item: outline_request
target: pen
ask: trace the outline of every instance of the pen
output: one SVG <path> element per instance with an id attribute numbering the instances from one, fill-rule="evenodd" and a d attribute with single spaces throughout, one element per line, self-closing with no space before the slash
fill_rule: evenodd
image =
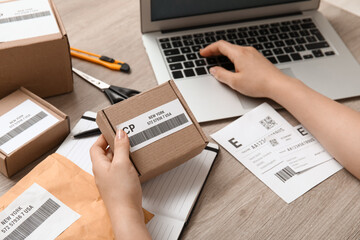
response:
<path id="1" fill-rule="evenodd" d="M 77 134 L 73 135 L 73 138 L 78 139 L 84 138 L 92 136 L 95 136 L 101 134 L 101 132 L 99 128 L 93 128 L 95 129 L 86 130 L 88 131 L 81 132 Z"/>
<path id="2" fill-rule="evenodd" d="M 95 63 L 102 65 L 113 70 L 121 71 L 126 72 L 130 72 L 130 67 L 127 63 L 105 56 L 103 56 L 89 52 L 71 47 L 71 54 L 72 56 Z"/>

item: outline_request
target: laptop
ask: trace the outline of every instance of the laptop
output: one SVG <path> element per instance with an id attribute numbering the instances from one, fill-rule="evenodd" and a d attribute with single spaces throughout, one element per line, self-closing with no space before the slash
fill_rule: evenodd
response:
<path id="1" fill-rule="evenodd" d="M 360 95 L 360 70 L 359 65 L 335 31 L 323 15 L 317 10 L 321 0 L 256 0 L 252 1 L 240 0 L 198 0 L 194 1 L 186 0 L 140 0 L 141 16 L 141 26 L 143 41 L 158 83 L 160 84 L 170 79 L 174 80 L 198 121 L 203 122 L 239 116 L 259 105 L 262 101 L 258 99 L 245 97 L 219 82 L 209 74 L 209 67 L 219 65 L 229 70 L 234 70 L 233 64 L 224 56 L 205 58 L 199 55 L 199 50 L 216 41 L 222 39 L 238 45 L 253 46 L 278 68 L 285 73 L 301 80 L 308 86 L 332 99 L 341 99 Z"/>

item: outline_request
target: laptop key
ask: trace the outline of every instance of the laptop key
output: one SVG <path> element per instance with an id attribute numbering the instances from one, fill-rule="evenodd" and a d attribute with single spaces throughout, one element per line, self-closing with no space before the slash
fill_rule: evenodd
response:
<path id="1" fill-rule="evenodd" d="M 290 32 L 289 35 L 291 38 L 296 38 L 300 37 L 299 33 L 297 32 Z"/>
<path id="2" fill-rule="evenodd" d="M 276 57 L 278 58 L 277 59 L 280 63 L 289 62 L 291 61 L 290 57 L 287 55 L 280 55 Z"/>
<path id="3" fill-rule="evenodd" d="M 313 57 L 313 55 L 311 54 L 306 54 L 308 55 L 304 55 L 303 58 L 306 59 L 312 59 Z"/>
<path id="4" fill-rule="evenodd" d="M 269 30 L 265 29 L 261 29 L 258 31 L 260 35 L 265 36 L 263 35 L 268 35 L 270 33 Z"/>
<path id="5" fill-rule="evenodd" d="M 238 32 L 237 34 L 240 39 L 247 38 L 248 36 L 247 32 Z"/>
<path id="6" fill-rule="evenodd" d="M 214 36 L 215 34 L 215 32 L 205 32 L 205 36 Z"/>
<path id="7" fill-rule="evenodd" d="M 324 55 L 322 51 L 320 50 L 313 50 L 312 52 L 313 54 L 316 58 L 323 57 Z"/>
<path id="8" fill-rule="evenodd" d="M 172 74 L 173 78 L 176 79 L 183 78 L 183 75 L 181 71 L 173 71 Z"/>
<path id="9" fill-rule="evenodd" d="M 335 55 L 335 52 L 333 51 L 329 51 L 325 52 L 326 57 L 327 56 L 330 56 Z"/>
<path id="10" fill-rule="evenodd" d="M 203 67 L 198 67 L 200 68 L 195 68 L 195 70 L 197 74 L 198 75 L 202 75 L 207 74 L 206 69 Z"/>
<path id="11" fill-rule="evenodd" d="M 202 33 L 196 33 L 198 34 L 194 34 L 192 35 L 196 38 L 200 38 L 204 36 L 204 34 Z"/>
<path id="12" fill-rule="evenodd" d="M 281 33 L 279 32 L 281 31 L 277 28 L 270 28 L 269 31 L 273 34 Z"/>
<path id="13" fill-rule="evenodd" d="M 277 35 L 269 35 L 268 38 L 270 41 L 274 41 L 278 40 L 278 39 Z"/>
<path id="14" fill-rule="evenodd" d="M 176 42 L 172 42 L 173 47 L 182 47 L 183 45 L 181 41 L 174 41 Z"/>
<path id="15" fill-rule="evenodd" d="M 249 29 L 252 30 L 257 30 L 259 27 L 255 25 L 256 26 L 250 26 Z"/>
<path id="16" fill-rule="evenodd" d="M 302 36 L 309 36 L 310 35 L 309 31 L 305 30 L 301 30 L 300 32 L 299 30 L 299 34 Z"/>
<path id="17" fill-rule="evenodd" d="M 205 43 L 205 39 L 203 38 L 197 38 L 193 41 L 197 44 L 204 44 Z"/>
<path id="18" fill-rule="evenodd" d="M 324 41 L 325 39 L 318 29 L 311 29 L 310 32 L 311 33 L 320 41 Z"/>
<path id="19" fill-rule="evenodd" d="M 285 43 L 282 41 L 276 41 L 274 42 L 276 47 L 281 47 L 285 46 Z"/>
<path id="20" fill-rule="evenodd" d="M 161 45 L 162 49 L 167 49 L 172 48 L 170 43 L 162 43 Z"/>
<path id="21" fill-rule="evenodd" d="M 216 40 L 225 40 L 226 42 L 227 39 L 225 35 L 217 35 L 216 37 L 215 35 Z"/>
<path id="22" fill-rule="evenodd" d="M 264 48 L 262 44 L 253 44 L 255 45 L 251 45 L 256 49 L 259 50 L 263 50 Z"/>
<path id="23" fill-rule="evenodd" d="M 170 39 L 173 41 L 180 41 L 182 39 L 179 37 L 171 37 Z"/>
<path id="24" fill-rule="evenodd" d="M 305 38 L 301 37 L 302 38 L 296 38 L 296 42 L 299 44 L 301 44 L 306 43 L 306 42 Z"/>
<path id="25" fill-rule="evenodd" d="M 187 39 L 183 40 L 184 47 L 185 46 L 189 46 L 194 45 L 194 41 L 191 39 Z"/>
<path id="26" fill-rule="evenodd" d="M 188 54 L 186 56 L 188 60 L 192 60 L 197 59 L 197 58 L 196 54 L 192 53 Z"/>
<path id="27" fill-rule="evenodd" d="M 208 43 L 212 43 L 216 41 L 215 37 L 211 36 L 207 36 L 209 37 L 205 37 L 205 41 Z"/>
<path id="28" fill-rule="evenodd" d="M 270 62 L 274 64 L 278 63 L 278 62 L 275 57 L 267 57 L 267 58 Z"/>
<path id="29" fill-rule="evenodd" d="M 253 31 L 248 31 L 248 35 L 251 37 L 259 36 L 259 33 L 255 30 L 251 30 Z"/>
<path id="30" fill-rule="evenodd" d="M 291 45 L 295 45 L 297 43 L 292 39 L 289 39 L 285 40 L 286 45 L 291 46 Z"/>
<path id="31" fill-rule="evenodd" d="M 302 45 L 298 45 L 294 46 L 295 50 L 299 52 L 304 51 L 306 50 L 304 46 Z"/>
<path id="32" fill-rule="evenodd" d="M 287 26 L 283 26 L 279 27 L 280 31 L 283 32 L 289 32 L 290 30 L 291 29 Z"/>
<path id="33" fill-rule="evenodd" d="M 197 65 L 198 67 L 206 65 L 206 63 L 204 59 L 198 59 L 200 60 L 195 60 L 196 67 Z"/>
<path id="34" fill-rule="evenodd" d="M 239 32 L 247 31 L 249 29 L 246 27 L 241 27 L 239 28 L 238 29 Z"/>
<path id="35" fill-rule="evenodd" d="M 281 33 L 277 35 L 280 37 L 278 38 L 283 39 L 288 39 L 289 37 L 287 33 Z"/>
<path id="36" fill-rule="evenodd" d="M 181 63 L 177 63 L 173 64 L 170 64 L 169 66 L 171 70 L 176 70 L 183 69 L 183 67 Z"/>
<path id="37" fill-rule="evenodd" d="M 277 49 L 273 49 L 274 54 L 279 55 L 284 54 L 284 51 L 280 48 L 275 48 Z"/>
<path id="38" fill-rule="evenodd" d="M 181 47 L 181 51 L 184 55 L 186 53 L 190 53 L 191 51 L 192 50 L 188 47 L 183 47 L 182 49 Z"/>
<path id="39" fill-rule="evenodd" d="M 165 57 L 166 56 L 176 55 L 180 54 L 180 51 L 178 49 L 167 49 L 169 50 L 164 50 Z"/>
<path id="40" fill-rule="evenodd" d="M 196 45 L 191 47 L 194 53 L 195 52 L 200 52 L 198 51 L 202 48 L 201 47 L 200 45 Z"/>
<path id="41" fill-rule="evenodd" d="M 263 44 L 265 48 L 269 49 L 274 48 L 274 44 L 272 42 L 268 42 Z"/>
<path id="42" fill-rule="evenodd" d="M 246 40 L 248 44 L 253 44 L 257 43 L 256 39 L 254 38 L 247 38 Z"/>
<path id="43" fill-rule="evenodd" d="M 310 23 L 303 23 L 299 25 L 304 29 L 307 29 L 316 28 L 315 24 L 311 22 L 312 23 L 308 22 Z"/>
<path id="44" fill-rule="evenodd" d="M 189 62 L 184 62 L 183 64 L 185 68 L 191 68 L 195 67 L 194 63 L 191 61 L 187 61 Z"/>
<path id="45" fill-rule="evenodd" d="M 159 39 L 159 40 L 161 43 L 165 42 L 169 42 L 169 38 L 161 38 L 163 39 Z"/>
<path id="46" fill-rule="evenodd" d="M 218 35 L 224 35 L 226 32 L 224 30 L 221 30 L 214 32 Z"/>
<path id="47" fill-rule="evenodd" d="M 301 55 L 297 53 L 294 53 L 290 55 L 293 60 L 295 61 L 302 60 L 302 59 Z"/>
<path id="48" fill-rule="evenodd" d="M 234 29 L 227 29 L 228 34 L 229 33 L 233 33 L 237 32 L 237 30 L 233 28 Z"/>
<path id="49" fill-rule="evenodd" d="M 290 47 L 284 47 L 284 51 L 287 53 L 294 53 L 295 51 L 293 47 L 289 46 Z"/>
<path id="50" fill-rule="evenodd" d="M 269 40 L 264 36 L 259 36 L 261 37 L 257 37 L 257 40 L 260 42 L 266 42 Z"/>
<path id="51" fill-rule="evenodd" d="M 312 19 L 310 18 L 306 18 L 301 20 L 304 22 L 312 22 Z"/>
<path id="52" fill-rule="evenodd" d="M 328 43 L 324 41 L 325 42 L 320 42 L 316 43 L 306 44 L 305 46 L 307 50 L 312 50 L 316 49 L 325 48 L 329 47 L 329 44 Z"/>
<path id="53" fill-rule="evenodd" d="M 241 39 L 239 39 L 235 41 L 237 45 L 243 45 L 241 46 L 245 45 L 246 45 L 246 44 L 245 40 Z"/>
<path id="54" fill-rule="evenodd" d="M 188 69 L 184 70 L 184 73 L 186 77 L 190 77 L 195 76 L 195 73 L 193 69 Z"/>
<path id="55" fill-rule="evenodd" d="M 183 38 L 181 39 L 192 39 L 192 35 L 185 35 L 181 37 Z"/>
<path id="56" fill-rule="evenodd" d="M 185 57 L 182 55 L 179 55 L 175 56 L 167 57 L 167 62 L 170 63 L 174 63 L 178 62 L 185 61 Z"/>
<path id="57" fill-rule="evenodd" d="M 309 43 L 317 42 L 317 39 L 313 36 L 307 36 L 306 39 Z"/>
<path id="58" fill-rule="evenodd" d="M 265 51 L 261 51 L 261 52 L 265 57 L 270 56 L 274 55 L 273 54 L 271 50 L 263 50 Z"/>
<path id="59" fill-rule="evenodd" d="M 226 35 L 229 40 L 233 40 L 238 38 L 237 37 L 236 34 L 232 33 Z"/>

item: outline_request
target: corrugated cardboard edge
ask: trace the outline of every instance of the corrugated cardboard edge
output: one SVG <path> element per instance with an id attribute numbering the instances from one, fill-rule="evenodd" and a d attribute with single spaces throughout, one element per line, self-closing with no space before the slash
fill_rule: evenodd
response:
<path id="1" fill-rule="evenodd" d="M 168 82 L 171 87 L 178 97 L 182 105 L 186 110 L 193 123 L 199 132 L 201 136 L 205 142 L 207 144 L 209 141 L 203 131 L 200 125 L 197 121 L 195 117 L 190 109 L 181 93 L 173 80 L 169 80 Z M 204 147 L 205 149 L 205 146 Z"/>
<path id="2" fill-rule="evenodd" d="M 26 89 L 22 87 L 14 92 L 21 91 L 32 99 L 36 101 L 36 104 L 39 104 L 56 114 L 64 121 L 60 121 L 51 127 L 51 129 L 57 128 L 55 130 L 61 133 L 61 128 L 62 130 L 65 120 L 66 126 L 66 132 L 62 133 L 59 139 L 52 144 L 48 145 L 48 151 L 54 147 L 59 143 L 63 141 L 70 131 L 70 121 L 68 116 L 49 103 L 44 100 L 38 96 Z M 8 155 L 0 151 L 0 170 L 5 176 L 10 177 L 19 171 L 9 172 L 9 171 L 7 162 L 12 160 L 10 158 L 16 157 L 17 150 L 9 157 Z M 35 138 L 29 141 L 26 145 L 34 144 L 38 138 L 49 135 L 50 128 L 46 130 Z M 39 154 L 33 154 L 39 157 L 46 152 Z M 33 161 L 27 161 L 27 164 L 31 163 Z"/>

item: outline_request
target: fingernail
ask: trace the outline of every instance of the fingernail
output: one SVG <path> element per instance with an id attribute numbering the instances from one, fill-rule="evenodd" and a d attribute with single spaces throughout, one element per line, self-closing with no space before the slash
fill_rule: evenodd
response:
<path id="1" fill-rule="evenodd" d="M 216 73 L 216 69 L 214 68 L 210 68 L 210 73 L 211 75 L 215 75 Z"/>
<path id="2" fill-rule="evenodd" d="M 125 133 L 122 129 L 118 129 L 117 134 L 117 138 L 120 140 L 124 138 L 125 137 Z"/>

